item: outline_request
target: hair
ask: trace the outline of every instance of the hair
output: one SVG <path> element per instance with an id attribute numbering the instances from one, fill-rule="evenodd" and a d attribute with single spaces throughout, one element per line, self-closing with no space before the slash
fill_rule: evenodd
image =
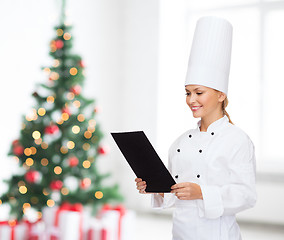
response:
<path id="1" fill-rule="evenodd" d="M 231 120 L 229 115 L 225 109 L 228 105 L 229 102 L 227 96 L 222 103 L 222 108 L 223 114 L 227 116 L 229 120 L 230 123 L 234 125 L 234 124 Z"/>

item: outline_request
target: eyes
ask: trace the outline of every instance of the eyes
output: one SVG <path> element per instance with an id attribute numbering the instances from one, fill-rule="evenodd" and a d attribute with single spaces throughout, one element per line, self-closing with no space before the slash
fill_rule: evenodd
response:
<path id="1" fill-rule="evenodd" d="M 184 95 L 189 96 L 192 94 L 190 92 L 185 92 L 187 93 Z M 199 95 L 203 94 L 203 92 L 198 92 L 195 94 Z"/>

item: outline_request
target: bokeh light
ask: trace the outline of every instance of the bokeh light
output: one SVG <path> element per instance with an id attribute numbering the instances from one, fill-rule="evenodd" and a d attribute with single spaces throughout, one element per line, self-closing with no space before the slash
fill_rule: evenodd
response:
<path id="1" fill-rule="evenodd" d="M 64 187 L 61 189 L 61 193 L 64 195 L 68 195 L 69 193 L 69 192 L 68 188 Z"/>
<path id="2" fill-rule="evenodd" d="M 47 201 L 47 206 L 49 207 L 53 207 L 55 204 L 54 200 L 50 199 L 48 200 Z"/>
<path id="3" fill-rule="evenodd" d="M 69 141 L 67 142 L 67 146 L 69 149 L 73 149 L 75 147 L 75 143 L 73 141 Z"/>
<path id="4" fill-rule="evenodd" d="M 33 165 L 34 164 L 34 160 L 31 158 L 27 158 L 25 162 L 28 167 L 29 165 L 29 167 Z"/>
<path id="5" fill-rule="evenodd" d="M 90 139 L 92 136 L 92 132 L 88 131 L 85 131 L 84 136 L 86 139 Z"/>
<path id="6" fill-rule="evenodd" d="M 30 156 L 32 154 L 32 150 L 30 148 L 26 148 L 24 149 L 24 153 L 26 156 Z"/>
<path id="7" fill-rule="evenodd" d="M 54 103 L 54 97 L 52 96 L 48 96 L 47 98 L 47 102 L 50 103 Z"/>
<path id="8" fill-rule="evenodd" d="M 33 138 L 35 139 L 39 139 L 41 137 L 41 133 L 38 131 L 34 131 L 32 134 Z"/>
<path id="9" fill-rule="evenodd" d="M 62 173 L 62 168 L 60 166 L 56 166 L 54 169 L 54 173 L 58 175 Z"/>
<path id="10" fill-rule="evenodd" d="M 91 164 L 91 162 L 87 160 L 85 160 L 82 164 L 84 168 L 87 168 L 85 169 L 90 168 Z"/>
<path id="11" fill-rule="evenodd" d="M 46 114 L 46 110 L 43 108 L 39 108 L 38 111 L 38 115 L 43 116 Z"/>
<path id="12" fill-rule="evenodd" d="M 78 134 L 80 131 L 80 127 L 76 125 L 72 127 L 72 131 L 74 134 Z"/>
<path id="13" fill-rule="evenodd" d="M 47 166 L 49 162 L 48 159 L 44 158 L 42 158 L 41 161 L 42 166 Z"/>
<path id="14" fill-rule="evenodd" d="M 23 194 L 27 193 L 27 189 L 26 186 L 21 186 L 19 187 L 19 191 L 22 195 Z"/>
<path id="15" fill-rule="evenodd" d="M 103 197 L 103 193 L 101 191 L 97 191 L 95 194 L 95 197 L 98 199 L 102 199 Z"/>
<path id="16" fill-rule="evenodd" d="M 68 153 L 68 148 L 64 146 L 63 145 L 60 149 L 61 153 L 64 154 Z"/>
<path id="17" fill-rule="evenodd" d="M 90 144 L 88 143 L 84 143 L 82 147 L 84 151 L 85 150 L 86 151 L 90 149 Z"/>
<path id="18" fill-rule="evenodd" d="M 74 67 L 69 70 L 71 71 L 69 71 L 72 76 L 75 76 L 78 72 L 77 68 Z"/>
<path id="19" fill-rule="evenodd" d="M 62 29 L 58 29 L 56 30 L 57 36 L 62 36 L 64 32 L 63 31 Z"/>
<path id="20" fill-rule="evenodd" d="M 66 40 L 70 40 L 71 38 L 71 34 L 67 32 L 65 34 L 64 32 L 63 38 Z"/>
<path id="21" fill-rule="evenodd" d="M 83 122 L 85 119 L 84 115 L 83 114 L 79 114 L 77 118 L 79 122 Z"/>
<path id="22" fill-rule="evenodd" d="M 48 148 L 48 144 L 44 142 L 42 142 L 41 145 L 42 149 L 47 149 Z"/>

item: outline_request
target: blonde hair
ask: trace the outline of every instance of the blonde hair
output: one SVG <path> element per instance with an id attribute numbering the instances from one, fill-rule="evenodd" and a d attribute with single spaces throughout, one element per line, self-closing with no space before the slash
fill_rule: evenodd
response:
<path id="1" fill-rule="evenodd" d="M 222 103 L 222 108 L 223 114 L 227 116 L 229 120 L 230 123 L 233 124 L 234 124 L 231 120 L 229 115 L 225 109 L 228 105 L 229 102 L 227 96 Z"/>

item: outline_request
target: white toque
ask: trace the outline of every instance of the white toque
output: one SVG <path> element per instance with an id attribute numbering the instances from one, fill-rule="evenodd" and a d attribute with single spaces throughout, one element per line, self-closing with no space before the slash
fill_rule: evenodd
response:
<path id="1" fill-rule="evenodd" d="M 198 20 L 196 26 L 189 59 L 185 85 L 200 85 L 212 88 L 228 94 L 228 84 L 231 58 L 232 36 L 232 26 L 226 19 L 215 17 L 208 16 L 210 17 L 203 17 Z"/>

